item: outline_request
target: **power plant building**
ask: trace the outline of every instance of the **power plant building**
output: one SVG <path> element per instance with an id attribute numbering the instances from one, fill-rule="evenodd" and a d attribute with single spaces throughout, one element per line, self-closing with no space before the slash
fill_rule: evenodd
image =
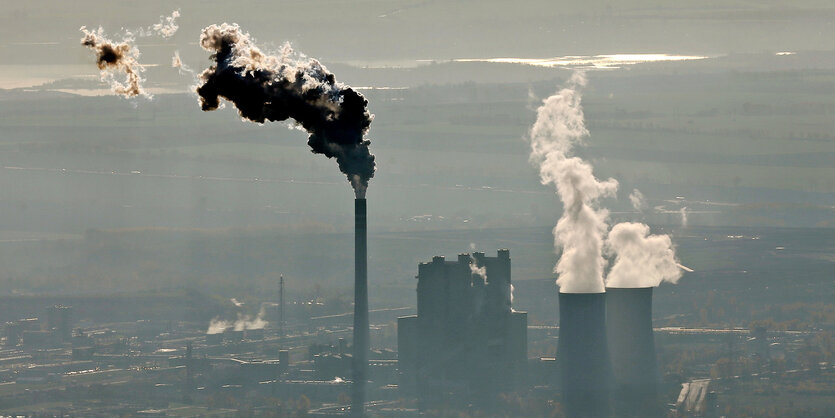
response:
<path id="1" fill-rule="evenodd" d="M 513 388 L 524 375 L 527 358 L 527 313 L 512 311 L 511 264 L 509 250 L 501 249 L 494 258 L 482 253 L 460 254 L 456 261 L 448 261 L 442 256 L 435 256 L 431 262 L 419 264 L 417 279 L 417 315 L 398 318 L 398 356 L 402 387 L 417 391 L 419 399 L 429 403 L 446 393 L 470 393 L 482 395 Z"/>

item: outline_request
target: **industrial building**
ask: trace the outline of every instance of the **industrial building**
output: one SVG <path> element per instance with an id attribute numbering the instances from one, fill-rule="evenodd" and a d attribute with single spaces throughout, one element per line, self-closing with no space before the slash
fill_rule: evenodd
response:
<path id="1" fill-rule="evenodd" d="M 423 403 L 431 403 L 448 394 L 483 396 L 514 388 L 525 374 L 527 358 L 527 313 L 512 310 L 511 263 L 509 250 L 501 249 L 494 258 L 483 253 L 459 254 L 456 261 L 448 261 L 442 256 L 435 256 L 431 262 L 419 264 L 417 279 L 417 315 L 398 318 L 398 355 L 402 388 L 416 394 Z"/>

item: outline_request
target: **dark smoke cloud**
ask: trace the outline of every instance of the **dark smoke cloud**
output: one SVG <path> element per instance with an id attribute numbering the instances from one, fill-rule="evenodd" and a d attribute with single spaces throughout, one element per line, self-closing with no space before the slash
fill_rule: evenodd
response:
<path id="1" fill-rule="evenodd" d="M 130 36 L 117 43 L 105 37 L 101 27 L 94 31 L 89 30 L 85 27 L 80 27 L 85 36 L 81 40 L 81 44 L 93 50 L 96 55 L 97 66 L 101 71 L 102 80 L 109 83 L 113 92 L 126 97 L 134 97 L 140 95 L 149 96 L 141 86 L 143 79 L 140 74 L 145 68 L 138 63 L 139 51 L 130 44 L 133 40 Z M 115 72 L 124 72 L 126 77 L 123 83 L 115 78 Z"/>
<path id="2" fill-rule="evenodd" d="M 218 109 L 221 97 L 233 103 L 243 118 L 255 122 L 294 120 L 309 133 L 308 144 L 314 153 L 336 159 L 340 169 L 349 179 L 358 197 L 364 197 L 367 186 L 375 171 L 374 157 L 369 150 L 370 141 L 363 139 L 374 116 L 367 111 L 367 101 L 360 93 L 345 85 L 335 81 L 335 76 L 316 60 L 303 57 L 295 58 L 292 50 L 286 43 L 280 56 L 266 55 L 257 48 L 249 34 L 241 31 L 238 25 L 225 24 L 207 26 L 201 34 L 200 43 L 205 50 L 212 52 L 213 65 L 200 75 L 201 84 L 197 89 L 202 109 L 208 111 Z"/>

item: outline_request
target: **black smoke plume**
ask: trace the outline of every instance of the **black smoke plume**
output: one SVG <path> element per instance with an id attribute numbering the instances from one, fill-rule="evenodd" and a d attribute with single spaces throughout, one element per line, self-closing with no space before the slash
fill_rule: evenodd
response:
<path id="1" fill-rule="evenodd" d="M 272 56 L 262 53 L 248 33 L 242 32 L 237 24 L 225 24 L 207 26 L 201 34 L 200 43 L 205 50 L 212 52 L 213 65 L 202 73 L 197 91 L 203 111 L 216 110 L 220 105 L 220 96 L 233 103 L 243 118 L 254 122 L 283 121 L 291 118 L 309 133 L 308 144 L 314 153 L 336 159 L 340 169 L 349 179 L 358 198 L 364 197 L 369 181 L 374 176 L 375 166 L 374 156 L 369 151 L 370 141 L 364 138 L 374 116 L 367 111 L 367 101 L 362 95 L 346 85 L 335 81 L 335 76 L 316 60 L 303 57 L 296 59 L 289 45 L 284 46 L 281 56 Z"/>

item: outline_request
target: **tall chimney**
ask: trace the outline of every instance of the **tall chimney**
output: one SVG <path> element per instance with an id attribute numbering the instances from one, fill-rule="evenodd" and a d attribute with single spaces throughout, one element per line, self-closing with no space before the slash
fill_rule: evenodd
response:
<path id="1" fill-rule="evenodd" d="M 605 293 L 559 293 L 560 324 L 557 356 L 560 373 L 560 381 L 564 410 L 567 417 L 609 417 L 611 413 L 610 405 L 611 369 L 606 331 Z"/>
<path id="2" fill-rule="evenodd" d="M 356 198 L 355 203 L 355 291 L 353 337 L 353 378 L 351 411 L 353 416 L 363 416 L 366 396 L 367 366 L 367 356 L 369 349 L 369 329 L 367 275 L 367 231 L 366 198 Z"/>
<path id="3" fill-rule="evenodd" d="M 285 319 L 285 305 L 284 282 L 283 273 L 280 277 L 279 288 L 280 286 L 279 293 L 280 293 L 279 298 L 279 338 L 283 338 L 285 334 L 284 335 Z"/>
<path id="4" fill-rule="evenodd" d="M 664 416 L 658 400 L 657 387 L 659 378 L 652 324 L 652 286 L 643 288 L 606 288 L 606 297 L 607 333 L 614 377 L 614 401 L 618 416 L 629 417 L 641 417 Z"/>

